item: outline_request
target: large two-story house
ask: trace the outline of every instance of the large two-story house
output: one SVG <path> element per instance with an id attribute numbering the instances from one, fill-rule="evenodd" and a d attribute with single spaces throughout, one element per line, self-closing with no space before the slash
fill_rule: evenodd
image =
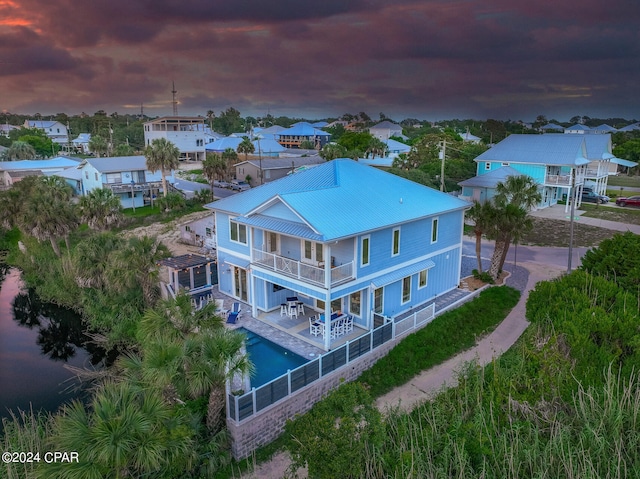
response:
<path id="1" fill-rule="evenodd" d="M 565 196 L 570 196 L 572 185 L 576 190 L 580 202 L 580 192 L 585 183 L 593 188 L 596 193 L 602 194 L 606 192 L 609 164 L 615 158 L 611 150 L 611 136 L 606 134 L 596 135 L 523 135 L 513 134 L 475 158 L 477 165 L 477 176 L 459 183 L 462 188 L 462 199 L 485 201 L 494 197 L 496 184 L 509 176 L 528 175 L 538 183 L 542 198 L 537 207 L 542 208 L 554 205 Z"/>
<path id="2" fill-rule="evenodd" d="M 164 138 L 174 144 L 180 150 L 180 160 L 204 161 L 205 157 L 205 127 L 204 118 L 200 117 L 189 117 L 174 116 L 170 117 L 163 117 L 153 120 L 144 123 L 144 131 L 145 145 L 150 146 L 154 139 Z"/>
<path id="3" fill-rule="evenodd" d="M 123 208 L 129 208 L 143 206 L 151 202 L 162 193 L 161 171 L 152 172 L 147 169 L 145 156 L 135 156 L 96 158 L 88 158 L 82 161 L 78 167 L 82 171 L 81 178 L 82 194 L 101 188 L 110 188 L 114 194 L 120 197 Z M 174 182 L 174 171 L 166 173 L 167 184 Z"/>
<path id="4" fill-rule="evenodd" d="M 206 206 L 214 212 L 217 241 L 219 291 L 250 305 L 252 316 L 268 320 L 269 315 L 281 309 L 287 298 L 296 297 L 309 309 L 329 318 L 333 311 L 339 311 L 352 316 L 355 328 L 367 331 L 384 322 L 425 306 L 439 296 L 457 287 L 460 279 L 464 211 L 470 204 L 452 196 L 348 159 L 338 159 L 217 201 Z M 332 341 L 327 320 L 325 334 L 318 336 L 319 346 L 329 351 Z"/>
<path id="5" fill-rule="evenodd" d="M 55 144 L 66 145 L 69 141 L 67 127 L 60 122 L 51 120 L 25 120 L 24 127 L 26 128 L 39 129 L 45 132 L 45 133 Z"/>

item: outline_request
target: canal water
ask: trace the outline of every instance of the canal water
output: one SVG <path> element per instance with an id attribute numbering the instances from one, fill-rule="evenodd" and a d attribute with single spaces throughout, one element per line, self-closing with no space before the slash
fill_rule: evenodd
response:
<path id="1" fill-rule="evenodd" d="M 84 333 L 81 318 L 73 312 L 48 303 L 42 303 L 33 292 L 27 290 L 22 283 L 19 270 L 0 266 L 0 299 L 0 418 L 9 416 L 9 410 L 42 410 L 54 412 L 62 404 L 83 395 L 78 390 L 74 373 L 64 365 L 92 368 L 100 367 L 104 358 L 104 351 L 91 346 Z"/>

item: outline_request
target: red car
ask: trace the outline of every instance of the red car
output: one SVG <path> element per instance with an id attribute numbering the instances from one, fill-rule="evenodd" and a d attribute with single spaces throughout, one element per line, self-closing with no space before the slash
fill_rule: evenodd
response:
<path id="1" fill-rule="evenodd" d="M 621 207 L 628 206 L 633 206 L 640 207 L 640 196 L 633 196 L 631 197 L 621 198 L 617 198 L 616 201 L 616 205 L 623 206 Z"/>

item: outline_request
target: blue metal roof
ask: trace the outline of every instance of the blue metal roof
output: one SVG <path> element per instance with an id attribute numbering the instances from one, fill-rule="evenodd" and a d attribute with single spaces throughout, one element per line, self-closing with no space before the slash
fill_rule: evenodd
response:
<path id="1" fill-rule="evenodd" d="M 503 140 L 478 156 L 475 161 L 479 162 L 494 161 L 516 163 L 525 163 L 549 165 L 558 165 L 575 166 L 588 164 L 586 147 L 583 135 L 563 135 L 559 134 L 537 135 L 513 134 Z"/>
<path id="2" fill-rule="evenodd" d="M 254 215 L 266 215 L 272 201 L 284 203 L 309 225 L 314 230 L 320 233 L 322 241 L 336 240 L 442 213 L 467 208 L 469 203 L 447 194 L 348 159 L 337 159 L 223 199 L 206 206 L 212 210 L 225 212 L 235 217 L 245 217 L 245 222 Z"/>
<path id="3" fill-rule="evenodd" d="M 292 236 L 304 238 L 314 241 L 321 241 L 323 240 L 322 236 L 316 233 L 305 224 L 257 214 L 246 218 L 243 217 L 237 218 L 238 223 L 242 223 L 260 228 L 265 230 L 277 232 Z"/>
<path id="4" fill-rule="evenodd" d="M 491 171 L 457 183 L 461 186 L 476 187 L 495 188 L 498 182 L 504 182 L 509 176 L 519 176 L 522 174 L 515 169 L 508 166 L 503 167 Z"/>
<path id="5" fill-rule="evenodd" d="M 431 260 L 427 259 L 393 271 L 374 279 L 372 284 L 375 288 L 379 288 L 400 280 L 406 277 L 417 273 L 423 270 L 433 268 L 436 264 Z"/>
<path id="6" fill-rule="evenodd" d="M 290 128 L 282 130 L 277 133 L 280 136 L 330 136 L 330 134 L 322 130 L 313 127 L 307 123 L 301 123 Z"/>
<path id="7" fill-rule="evenodd" d="M 60 156 L 49 159 L 41 160 L 25 160 L 0 162 L 0 170 L 38 170 L 54 168 L 62 169 L 79 165 L 80 161 L 79 159 L 74 159 Z"/>
<path id="8" fill-rule="evenodd" d="M 205 145 L 205 150 L 207 151 L 224 152 L 228 147 L 236 151 L 238 146 L 243 140 L 243 138 L 235 137 L 225 137 L 220 139 L 219 139 Z"/>

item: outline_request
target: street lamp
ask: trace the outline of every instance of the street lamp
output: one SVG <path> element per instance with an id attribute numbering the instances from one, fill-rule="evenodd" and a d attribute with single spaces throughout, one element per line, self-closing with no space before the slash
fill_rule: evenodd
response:
<path id="1" fill-rule="evenodd" d="M 133 211 L 135 214 L 135 202 L 134 189 L 135 181 L 133 180 L 131 180 L 131 195 L 132 201 Z"/>

